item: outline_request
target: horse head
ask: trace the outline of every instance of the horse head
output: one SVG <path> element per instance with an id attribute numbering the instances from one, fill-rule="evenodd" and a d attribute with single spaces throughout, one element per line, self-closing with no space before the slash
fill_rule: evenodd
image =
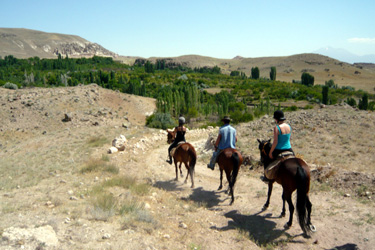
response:
<path id="1" fill-rule="evenodd" d="M 260 158 L 262 163 L 263 163 L 264 165 L 265 161 L 270 161 L 269 154 L 270 151 L 272 146 L 271 141 L 271 139 L 267 140 L 261 140 L 257 139 L 258 143 L 259 141 Z"/>
<path id="2" fill-rule="evenodd" d="M 166 132 L 167 130 L 167 143 L 169 144 L 173 143 L 173 142 L 175 139 L 175 135 L 174 131 L 168 130 L 167 128 Z"/>

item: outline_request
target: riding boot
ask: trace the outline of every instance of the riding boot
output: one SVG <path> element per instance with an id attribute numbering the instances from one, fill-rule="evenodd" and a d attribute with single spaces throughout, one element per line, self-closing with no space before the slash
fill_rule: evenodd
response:
<path id="1" fill-rule="evenodd" d="M 172 157 L 170 155 L 168 160 L 166 160 L 167 163 L 172 164 Z"/>
<path id="2" fill-rule="evenodd" d="M 265 176 L 261 176 L 261 180 L 265 183 L 268 184 L 270 180 L 264 175 Z"/>

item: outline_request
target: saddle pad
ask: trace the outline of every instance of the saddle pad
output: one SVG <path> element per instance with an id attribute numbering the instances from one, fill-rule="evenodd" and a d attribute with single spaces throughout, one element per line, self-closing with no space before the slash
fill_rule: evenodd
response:
<path id="1" fill-rule="evenodd" d="M 171 154 L 170 152 L 171 156 L 172 157 L 173 157 L 176 150 L 179 146 L 180 145 L 185 143 L 186 142 L 182 141 L 178 143 L 177 146 L 171 149 Z"/>
<path id="2" fill-rule="evenodd" d="M 278 159 L 270 163 L 264 171 L 265 176 L 269 179 L 271 179 L 269 180 L 275 179 L 276 176 L 278 171 L 281 160 Z"/>

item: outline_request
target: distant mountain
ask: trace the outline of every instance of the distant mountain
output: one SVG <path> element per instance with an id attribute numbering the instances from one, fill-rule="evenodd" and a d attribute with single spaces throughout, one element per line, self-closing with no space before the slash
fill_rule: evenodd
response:
<path id="1" fill-rule="evenodd" d="M 366 55 L 360 56 L 352 53 L 344 49 L 340 49 L 329 47 L 325 47 L 327 48 L 322 48 L 313 52 L 319 54 L 331 57 L 332 58 L 345 62 L 353 64 L 354 63 L 375 63 L 375 55 Z"/>
<path id="2" fill-rule="evenodd" d="M 64 57 L 68 54 L 68 57 L 91 57 L 95 55 L 100 56 L 104 56 L 117 57 L 118 55 L 104 48 L 98 44 L 90 42 L 78 36 L 43 32 L 34 30 L 13 28 L 0 28 L 0 56 L 12 55 L 18 58 L 27 58 L 37 56 L 41 58 L 56 58 L 59 53 Z"/>

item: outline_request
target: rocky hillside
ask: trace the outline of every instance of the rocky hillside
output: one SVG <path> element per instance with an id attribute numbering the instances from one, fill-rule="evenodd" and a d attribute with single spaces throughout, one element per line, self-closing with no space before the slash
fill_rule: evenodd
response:
<path id="1" fill-rule="evenodd" d="M 117 57 L 118 55 L 106 49 L 98 44 L 90 42 L 78 36 L 43 32 L 34 30 L 20 29 L 0 28 L 0 56 L 12 55 L 18 58 L 27 58 L 37 56 L 41 58 L 56 58 L 59 53 L 63 56 L 67 55 L 70 57 L 75 57 L 79 58 L 82 57 L 103 56 Z"/>

